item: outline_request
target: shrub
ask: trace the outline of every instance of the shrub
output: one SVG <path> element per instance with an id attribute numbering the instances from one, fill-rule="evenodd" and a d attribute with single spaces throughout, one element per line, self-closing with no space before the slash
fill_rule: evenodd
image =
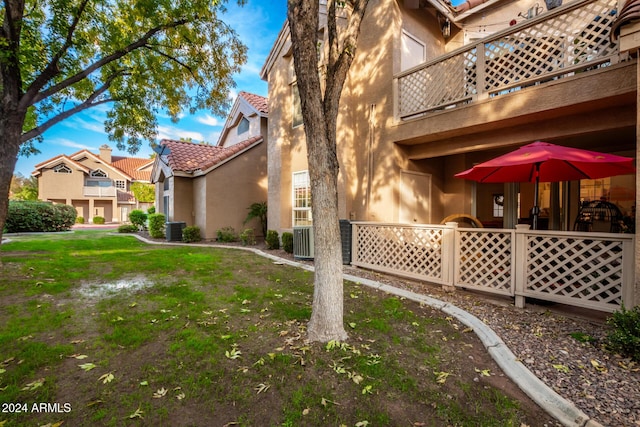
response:
<path id="1" fill-rule="evenodd" d="M 182 231 L 182 238 L 183 242 L 188 242 L 186 243 L 194 242 L 198 242 L 202 240 L 200 229 L 198 226 L 186 226 Z"/>
<path id="2" fill-rule="evenodd" d="M 147 209 L 147 214 L 152 214 L 156 213 L 156 211 L 155 206 L 152 206 Z"/>
<path id="3" fill-rule="evenodd" d="M 122 224 L 124 225 L 120 225 L 117 230 L 119 234 L 120 233 L 134 233 L 138 231 L 138 227 L 132 224 Z"/>
<path id="4" fill-rule="evenodd" d="M 626 310 L 623 306 L 620 310 L 615 312 L 607 319 L 607 323 L 614 328 L 607 337 L 607 345 L 609 349 L 625 357 L 629 357 L 635 361 L 640 361 L 640 306 L 635 306 L 630 310 Z"/>
<path id="5" fill-rule="evenodd" d="M 221 229 L 217 230 L 217 240 L 223 242 L 234 242 L 239 240 L 239 238 L 234 228 L 232 227 L 224 227 Z"/>
<path id="6" fill-rule="evenodd" d="M 255 235 L 254 234 L 254 230 L 251 228 L 246 228 L 240 235 L 240 239 L 245 246 L 248 245 L 255 245 L 256 243 Z"/>
<path id="7" fill-rule="evenodd" d="M 52 232 L 69 230 L 75 222 L 77 213 L 74 207 L 68 205 L 37 201 L 10 201 L 8 207 L 7 215 L 5 223 L 5 232 L 9 233 L 24 232 Z"/>
<path id="8" fill-rule="evenodd" d="M 152 238 L 165 238 L 165 215 L 161 213 L 153 214 L 148 216 L 149 226 L 149 233 Z"/>
<path id="9" fill-rule="evenodd" d="M 78 224 L 83 224 L 85 223 L 84 218 L 85 217 L 78 216 L 75 221 Z"/>
<path id="10" fill-rule="evenodd" d="M 146 228 L 147 214 L 145 213 L 141 210 L 134 210 L 129 213 L 129 219 L 132 224 L 136 226 L 139 230 L 143 230 Z"/>
<path id="11" fill-rule="evenodd" d="M 279 235 L 277 231 L 273 230 L 268 230 L 266 236 L 265 240 L 267 247 L 267 249 L 273 249 L 271 250 L 279 249 L 280 247 Z"/>
<path id="12" fill-rule="evenodd" d="M 104 224 L 105 222 L 105 218 L 101 216 L 95 216 L 93 219 L 93 223 L 96 224 Z"/>
<path id="13" fill-rule="evenodd" d="M 248 208 L 249 212 L 245 220 L 244 219 L 243 225 L 256 218 L 260 221 L 263 236 L 266 236 L 267 228 L 267 214 L 268 210 L 266 201 L 259 203 L 254 203 Z"/>
<path id="14" fill-rule="evenodd" d="M 293 234 L 289 232 L 283 232 L 282 235 L 282 241 L 283 249 L 288 253 L 293 253 Z"/>

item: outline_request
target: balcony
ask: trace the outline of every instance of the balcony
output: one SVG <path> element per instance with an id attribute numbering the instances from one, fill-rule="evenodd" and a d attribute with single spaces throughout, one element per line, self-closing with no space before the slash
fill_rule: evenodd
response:
<path id="1" fill-rule="evenodd" d="M 116 197 L 116 187 L 112 186 L 84 186 L 83 193 L 85 197 Z"/>
<path id="2" fill-rule="evenodd" d="M 517 91 L 532 86 L 609 66 L 620 61 L 618 42 L 611 42 L 609 35 L 611 25 L 617 14 L 617 0 L 588 0 L 573 2 L 516 25 L 486 38 L 394 76 L 394 85 L 396 93 L 396 115 L 400 121 L 422 116 L 426 113 L 455 107 Z"/>

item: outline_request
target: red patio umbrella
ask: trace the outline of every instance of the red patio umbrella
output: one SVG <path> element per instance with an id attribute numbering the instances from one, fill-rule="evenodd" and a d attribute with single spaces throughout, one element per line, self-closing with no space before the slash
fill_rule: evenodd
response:
<path id="1" fill-rule="evenodd" d="M 535 182 L 533 218 L 533 228 L 537 229 L 537 220 L 539 212 L 538 201 L 538 190 L 539 182 L 555 182 L 585 179 L 594 179 L 635 173 L 632 158 L 562 146 L 554 145 L 546 142 L 536 141 L 514 151 L 477 165 L 472 168 L 454 175 L 457 177 L 485 183 L 518 182 Z"/>

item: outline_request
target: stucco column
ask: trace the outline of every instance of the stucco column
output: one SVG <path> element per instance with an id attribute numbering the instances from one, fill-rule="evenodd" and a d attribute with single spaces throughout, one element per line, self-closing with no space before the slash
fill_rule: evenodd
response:
<path id="1" fill-rule="evenodd" d="M 116 195 L 116 198 L 112 200 L 112 222 L 120 222 L 120 214 L 118 206 L 117 197 Z"/>

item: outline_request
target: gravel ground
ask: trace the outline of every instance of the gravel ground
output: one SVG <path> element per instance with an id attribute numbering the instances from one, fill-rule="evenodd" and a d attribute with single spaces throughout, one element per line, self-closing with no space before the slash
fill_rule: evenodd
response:
<path id="1" fill-rule="evenodd" d="M 469 312 L 491 327 L 523 364 L 546 384 L 604 426 L 617 427 L 640 426 L 640 365 L 603 350 L 603 342 L 610 328 L 605 324 L 606 314 L 551 304 L 541 305 L 529 304 L 523 309 L 516 308 L 511 299 L 500 299 L 477 293 L 460 290 L 445 293 L 439 285 L 429 284 L 388 276 L 345 265 L 345 272 L 449 302 Z M 588 339 L 587 343 L 573 337 L 578 334 Z"/>

